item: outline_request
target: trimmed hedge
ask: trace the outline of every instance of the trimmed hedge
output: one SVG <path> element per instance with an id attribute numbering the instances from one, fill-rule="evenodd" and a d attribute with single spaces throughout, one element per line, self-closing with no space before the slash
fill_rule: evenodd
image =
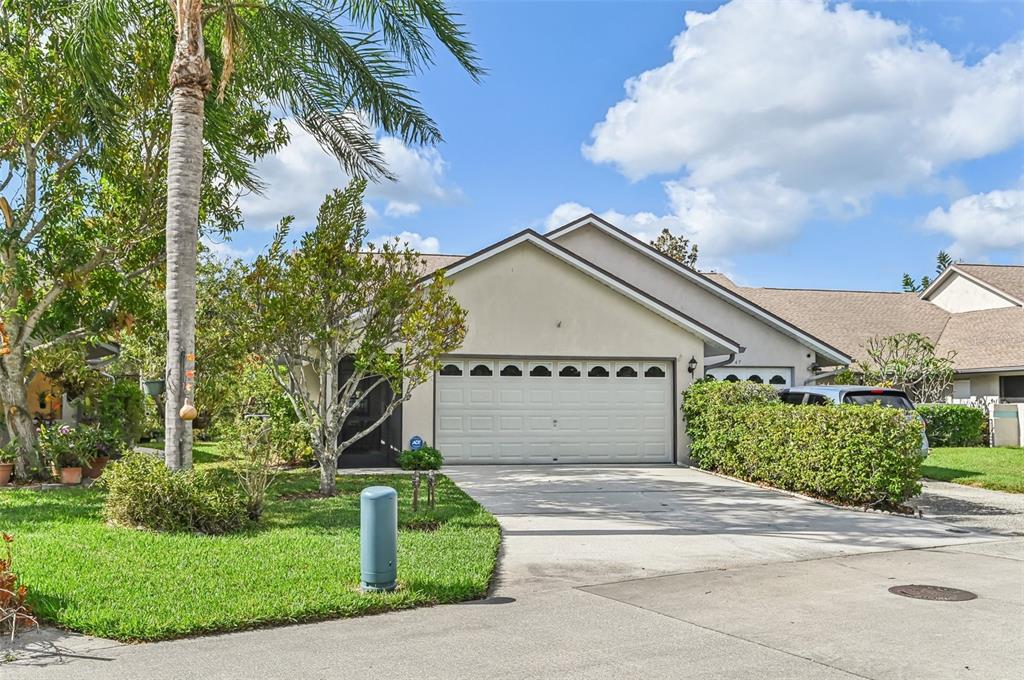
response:
<path id="1" fill-rule="evenodd" d="M 698 467 L 787 490 L 799 492 L 847 504 L 895 505 L 919 493 L 921 426 L 917 419 L 908 419 L 903 411 L 879 406 L 837 405 L 794 406 L 782 404 L 773 388 L 766 385 L 707 381 L 694 384 L 685 394 L 684 407 L 693 460 Z"/>
<path id="2" fill-rule="evenodd" d="M 958 404 L 927 404 L 917 406 L 916 411 L 927 421 L 926 432 L 930 445 L 936 447 L 961 447 L 982 445 L 984 440 L 984 430 L 987 420 L 987 414 L 980 408 Z"/>

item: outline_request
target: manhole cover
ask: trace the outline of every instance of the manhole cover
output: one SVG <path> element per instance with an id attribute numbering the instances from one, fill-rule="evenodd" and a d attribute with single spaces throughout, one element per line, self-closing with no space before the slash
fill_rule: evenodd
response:
<path id="1" fill-rule="evenodd" d="M 893 594 L 916 599 L 953 602 L 958 601 L 966 601 L 976 599 L 977 595 L 971 592 L 959 589 L 939 586 L 913 584 L 894 586 L 887 590 Z"/>

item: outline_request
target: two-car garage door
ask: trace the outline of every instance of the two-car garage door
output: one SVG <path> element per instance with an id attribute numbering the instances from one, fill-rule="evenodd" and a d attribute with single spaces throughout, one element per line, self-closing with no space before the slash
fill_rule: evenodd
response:
<path id="1" fill-rule="evenodd" d="M 436 444 L 449 463 L 614 463 L 667 462 L 673 461 L 674 417 L 672 362 L 661 360 L 547 360 L 458 357 L 444 362 L 436 378 Z"/>

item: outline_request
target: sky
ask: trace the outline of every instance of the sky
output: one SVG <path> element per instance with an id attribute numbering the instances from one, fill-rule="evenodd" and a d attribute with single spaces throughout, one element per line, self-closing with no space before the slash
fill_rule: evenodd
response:
<path id="1" fill-rule="evenodd" d="M 1024 263 L 1024 2 L 824 3 L 810 0 L 706 2 L 476 2 L 451 3 L 460 12 L 489 75 L 476 84 L 446 55 L 411 82 L 446 139 L 437 148 L 416 148 L 378 132 L 384 154 L 398 182 L 369 186 L 366 198 L 371 239 L 400 238 L 422 252 L 468 254 L 527 227 L 544 232 L 592 211 L 648 241 L 664 227 L 700 245 L 699 269 L 723 271 L 744 286 L 899 290 L 901 274 L 932 275 L 940 248 L 967 262 Z M 256 164 L 268 191 L 239 199 L 246 228 L 213 248 L 221 254 L 250 257 L 266 245 L 281 215 L 295 215 L 293 232 L 312 225 L 323 195 L 348 181 L 341 169 L 298 126 L 289 122 L 293 140 L 285 150 Z"/>

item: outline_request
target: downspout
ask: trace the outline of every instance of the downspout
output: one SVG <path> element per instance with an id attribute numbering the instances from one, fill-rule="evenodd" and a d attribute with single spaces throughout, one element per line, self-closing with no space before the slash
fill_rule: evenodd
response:
<path id="1" fill-rule="evenodd" d="M 730 352 L 726 358 L 709 364 L 705 364 L 704 369 L 705 375 L 708 369 L 712 369 L 728 365 L 734 361 L 738 352 Z M 746 348 L 741 347 L 739 352 L 743 352 Z"/>

